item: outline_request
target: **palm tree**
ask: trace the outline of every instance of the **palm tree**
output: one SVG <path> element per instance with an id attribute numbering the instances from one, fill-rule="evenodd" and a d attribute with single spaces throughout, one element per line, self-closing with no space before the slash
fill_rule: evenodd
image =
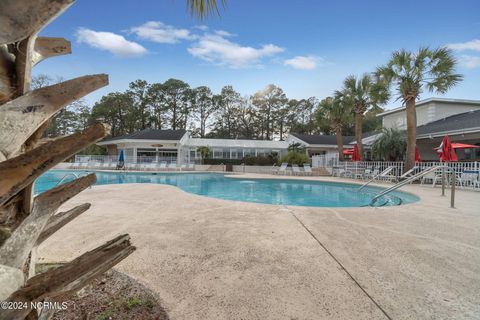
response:
<path id="1" fill-rule="evenodd" d="M 225 6 L 227 0 L 187 0 L 187 6 L 189 11 L 194 15 L 202 19 L 214 13 L 219 14 L 218 3 L 219 3 L 223 6 Z"/>
<path id="2" fill-rule="evenodd" d="M 440 93 L 443 94 L 462 80 L 462 75 L 455 73 L 455 68 L 456 62 L 450 50 L 446 48 L 440 48 L 432 50 L 426 47 L 420 49 L 415 53 L 405 50 L 395 51 L 392 55 L 390 61 L 384 66 L 377 68 L 376 74 L 378 82 L 383 82 L 389 86 L 394 85 L 396 89 L 398 98 L 401 99 L 406 108 L 407 128 L 407 144 L 406 151 L 405 170 L 409 170 L 414 166 L 415 162 L 416 128 L 417 124 L 416 115 L 416 102 L 425 88 L 430 92 Z"/>
<path id="3" fill-rule="evenodd" d="M 383 128 L 381 131 L 381 135 L 376 139 L 372 146 L 372 152 L 375 157 L 381 159 L 385 161 L 397 161 L 403 159 L 405 153 L 405 149 L 407 141 L 405 131 L 394 128 Z"/>
<path id="4" fill-rule="evenodd" d="M 372 107 L 386 103 L 388 100 L 388 92 L 382 82 L 376 82 L 374 78 L 369 74 L 364 74 L 362 77 L 357 79 L 357 77 L 353 75 L 348 76 L 344 81 L 343 87 L 341 91 L 336 93 L 336 94 L 352 104 L 352 108 L 355 115 L 355 138 L 360 154 L 363 154 L 362 135 L 362 122 L 365 112 Z"/>
<path id="5" fill-rule="evenodd" d="M 328 123 L 333 132 L 335 133 L 337 146 L 339 155 L 339 160 L 344 162 L 343 148 L 343 144 L 342 129 L 347 123 L 351 121 L 351 107 L 342 96 L 338 94 L 333 97 L 328 97 L 322 100 L 319 104 L 319 111 L 321 112 L 322 116 Z"/>
<path id="6" fill-rule="evenodd" d="M 205 146 L 199 146 L 196 151 L 199 153 L 201 158 L 202 164 L 204 163 L 204 159 L 206 159 L 210 158 L 211 152 L 209 147 Z"/>

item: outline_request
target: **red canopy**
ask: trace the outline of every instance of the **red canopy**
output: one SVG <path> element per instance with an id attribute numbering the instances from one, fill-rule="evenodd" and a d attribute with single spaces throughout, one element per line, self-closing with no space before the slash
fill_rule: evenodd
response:
<path id="1" fill-rule="evenodd" d="M 344 149 L 343 152 L 344 155 L 352 155 L 354 151 L 352 150 L 354 149 Z"/>
<path id="2" fill-rule="evenodd" d="M 416 146 L 415 144 L 415 162 L 421 162 L 421 159 L 420 154 L 418 148 L 417 144 Z"/>
<path id="3" fill-rule="evenodd" d="M 448 135 L 443 138 L 441 145 L 437 148 L 437 152 L 439 152 L 439 156 L 441 161 L 450 162 L 454 161 L 458 161 L 458 159 L 453 148 L 449 138 Z"/>
<path id="4" fill-rule="evenodd" d="M 469 144 L 457 143 L 451 143 L 453 149 L 461 149 L 476 148 L 480 148 L 480 146 L 473 145 Z"/>
<path id="5" fill-rule="evenodd" d="M 357 144 L 355 144 L 353 149 L 352 160 L 353 161 L 361 161 L 362 159 L 362 158 L 359 151 Z"/>

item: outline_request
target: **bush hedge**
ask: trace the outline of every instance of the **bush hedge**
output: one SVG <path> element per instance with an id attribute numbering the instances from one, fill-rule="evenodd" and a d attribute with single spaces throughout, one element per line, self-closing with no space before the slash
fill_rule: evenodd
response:
<path id="1" fill-rule="evenodd" d="M 278 163 L 278 158 L 276 155 L 258 156 L 248 156 L 248 155 L 242 159 L 204 159 L 204 164 L 211 165 L 227 164 L 238 165 L 244 164 L 246 165 L 267 166 L 271 166 Z"/>
<path id="2" fill-rule="evenodd" d="M 293 164 L 302 165 L 306 163 L 310 163 L 310 160 L 308 156 L 304 153 L 303 152 L 289 151 L 287 154 L 280 159 L 280 163 L 284 163 L 285 162 L 291 165 Z"/>

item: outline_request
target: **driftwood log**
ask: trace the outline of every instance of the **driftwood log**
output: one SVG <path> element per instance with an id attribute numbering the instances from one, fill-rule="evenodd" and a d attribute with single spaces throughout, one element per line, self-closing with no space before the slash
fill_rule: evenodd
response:
<path id="1" fill-rule="evenodd" d="M 60 213 L 55 213 L 61 205 L 80 192 L 95 183 L 96 177 L 92 174 L 61 185 L 38 195 L 33 196 L 33 183 L 40 175 L 79 151 L 109 134 L 109 127 L 97 122 L 79 133 L 54 139 L 42 139 L 43 134 L 53 116 L 65 106 L 91 92 L 108 84 L 108 76 L 103 74 L 84 76 L 32 91 L 30 87 L 32 67 L 44 59 L 71 53 L 70 41 L 62 38 L 38 37 L 37 33 L 72 4 L 74 0 L 0 0 L 0 301 L 33 302 L 52 301 L 76 291 L 132 253 L 136 249 L 130 243 L 129 235 L 120 236 L 60 267 L 40 274 L 35 274 L 36 247 L 65 225 L 90 208 L 90 204 L 86 203 Z M 0 309 L 0 319 L 49 319 L 53 314 L 52 310 L 40 311 L 36 309 L 29 308 L 12 310 Z"/>

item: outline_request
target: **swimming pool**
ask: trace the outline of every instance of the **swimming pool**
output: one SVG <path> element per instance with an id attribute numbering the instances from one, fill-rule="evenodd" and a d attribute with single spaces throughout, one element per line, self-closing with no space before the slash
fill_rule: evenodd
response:
<path id="1" fill-rule="evenodd" d="M 164 184 L 175 186 L 184 191 L 198 195 L 221 199 L 270 204 L 283 205 L 325 207 L 357 207 L 369 205 L 372 197 L 382 189 L 375 187 L 367 187 L 358 193 L 358 185 L 354 184 L 305 180 L 281 179 L 255 179 L 229 178 L 220 173 L 136 173 L 114 172 L 97 172 L 97 185 L 113 184 L 142 183 Z M 60 180 L 68 174 L 73 172 L 78 175 L 84 175 L 93 171 L 81 171 L 51 170 L 39 177 L 35 183 L 35 193 L 39 193 L 55 187 Z M 399 205 L 418 201 L 418 197 L 408 193 L 395 191 L 379 200 L 377 205 Z M 75 179 L 71 174 L 62 181 L 67 182 Z"/>

